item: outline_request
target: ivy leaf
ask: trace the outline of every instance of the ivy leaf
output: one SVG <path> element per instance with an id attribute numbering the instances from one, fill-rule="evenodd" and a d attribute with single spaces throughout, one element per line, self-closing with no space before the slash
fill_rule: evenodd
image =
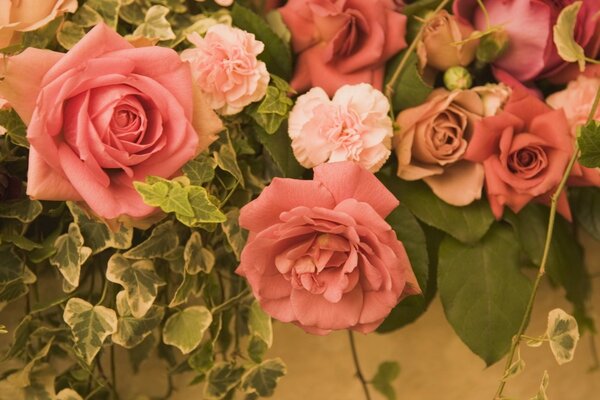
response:
<path id="1" fill-rule="evenodd" d="M 273 396 L 278 380 L 287 373 L 286 366 L 280 358 L 273 359 L 267 360 L 253 367 L 246 372 L 242 378 L 241 387 L 245 392 L 250 394 L 255 393 L 261 397 L 268 397 Z"/>
<path id="2" fill-rule="evenodd" d="M 152 305 L 143 317 L 139 318 L 134 317 L 127 301 L 127 297 L 125 291 L 120 291 L 116 297 L 116 301 L 117 311 L 119 315 L 117 329 L 112 338 L 113 342 L 123 347 L 131 349 L 141 343 L 146 337 L 152 333 L 152 330 L 158 326 L 164 317 L 164 308 Z"/>
<path id="3" fill-rule="evenodd" d="M 540 386 L 537 395 L 531 398 L 530 400 L 548 400 L 547 394 L 546 393 L 549 381 L 549 376 L 547 371 L 544 371 L 544 372 Z"/>
<path id="4" fill-rule="evenodd" d="M 66 388 L 57 393 L 56 398 L 55 400 L 83 400 L 83 398 L 74 390 L 70 388 Z"/>
<path id="5" fill-rule="evenodd" d="M 90 365 L 97 353 L 108 336 L 116 332 L 117 326 L 117 317 L 114 310 L 101 306 L 94 306 L 82 299 L 78 298 L 71 298 L 67 303 L 64 310 L 63 319 L 71 329 L 73 335 L 75 340 L 74 346 L 77 352 L 81 354 L 85 362 Z"/>
<path id="6" fill-rule="evenodd" d="M 246 242 L 247 238 L 247 233 L 239 227 L 239 209 L 236 208 L 226 213 L 227 220 L 221 224 L 221 226 L 228 242 L 232 249 L 238 261 L 240 260 L 241 254 Z"/>
<path id="7" fill-rule="evenodd" d="M 553 28 L 553 40 L 557 48 L 558 53 L 561 58 L 568 62 L 578 62 L 580 71 L 584 72 L 586 59 L 583 48 L 576 42 L 574 34 L 577 21 L 577 16 L 582 5 L 582 1 L 578 1 L 562 9 Z"/>
<path id="8" fill-rule="evenodd" d="M 133 263 L 122 255 L 117 253 L 109 259 L 105 277 L 110 281 L 121 285 L 126 291 L 127 301 L 131 310 L 132 314 L 135 318 L 142 318 L 148 311 L 151 307 L 158 293 L 158 287 L 162 286 L 166 284 L 155 271 L 153 262 L 149 260 L 140 260 Z"/>
<path id="9" fill-rule="evenodd" d="M 247 351 L 250 359 L 256 363 L 261 363 L 267 351 L 268 351 L 268 347 L 264 340 L 256 335 L 251 335 L 250 339 L 248 343 Z"/>
<path id="10" fill-rule="evenodd" d="M 213 155 L 220 169 L 228 172 L 235 177 L 242 187 L 245 187 L 243 176 L 237 161 L 237 156 L 233 147 L 229 140 L 227 143 L 223 143 L 220 147 L 218 152 L 214 152 Z"/>
<path id="11" fill-rule="evenodd" d="M 254 34 L 258 40 L 268 45 L 258 57 L 261 60 L 265 62 L 269 71 L 281 77 L 286 80 L 290 80 L 292 73 L 292 59 L 290 47 L 273 31 L 266 21 L 252 11 L 236 2 L 231 10 L 231 14 L 234 25 L 246 31 Z"/>
<path id="12" fill-rule="evenodd" d="M 183 275 L 183 279 L 177 289 L 169 305 L 170 308 L 176 307 L 188 301 L 189 296 L 193 294 L 197 295 L 201 292 L 202 284 L 203 280 L 201 274 L 197 274 L 193 275 L 184 271 Z"/>
<path id="13" fill-rule="evenodd" d="M 198 272 L 210 273 L 215 263 L 215 257 L 213 253 L 202 245 L 202 240 L 200 234 L 197 232 L 193 232 L 185 246 L 183 258 L 184 260 L 185 271 L 190 274 L 194 275 L 200 273 Z"/>
<path id="14" fill-rule="evenodd" d="M 155 227 L 148 239 L 124 253 L 124 256 L 131 259 L 142 259 L 163 258 L 175 250 L 179 244 L 179 239 L 178 237 L 172 221 L 167 221 Z"/>
<path id="15" fill-rule="evenodd" d="M 139 368 L 142 362 L 147 359 L 151 352 L 157 344 L 157 340 L 152 333 L 150 335 L 146 336 L 144 340 L 139 344 L 128 351 L 131 364 L 133 369 L 136 374 L 139 373 Z"/>
<path id="16" fill-rule="evenodd" d="M 206 400 L 219 399 L 223 399 L 229 391 L 239 384 L 241 378 L 244 372 L 244 369 L 225 362 L 221 362 L 216 364 L 215 364 L 208 374 L 207 381 L 204 392 L 204 397 Z"/>
<path id="17" fill-rule="evenodd" d="M 581 128 L 580 133 L 577 139 L 581 152 L 579 163 L 585 167 L 594 168 L 600 167 L 600 122 L 594 120 Z"/>
<path id="18" fill-rule="evenodd" d="M 213 344 L 211 341 L 207 341 L 199 347 L 188 359 L 188 363 L 191 368 L 198 373 L 205 373 L 213 367 L 214 363 L 214 353 Z"/>
<path id="19" fill-rule="evenodd" d="M 29 143 L 26 137 L 26 133 L 27 127 L 19 116 L 14 109 L 2 109 L 0 112 L 0 125 L 6 129 L 6 134 L 14 144 L 22 147 L 29 148 Z"/>
<path id="20" fill-rule="evenodd" d="M 385 396 L 387 400 L 396 400 L 396 394 L 394 389 L 392 383 L 398 376 L 400 371 L 400 367 L 397 362 L 387 361 L 380 364 L 377 371 L 375 375 L 370 382 L 373 387 L 380 393 Z"/>
<path id="21" fill-rule="evenodd" d="M 137 1 L 124 1 L 119 11 L 119 15 L 121 19 L 128 23 L 132 25 L 137 26 L 143 23 L 145 18 L 145 13 L 149 7 L 146 4 L 142 5 L 141 2 L 136 0 Z"/>
<path id="22" fill-rule="evenodd" d="M 503 377 L 502 378 L 503 381 L 506 381 L 515 376 L 521 373 L 525 368 L 525 362 L 520 357 L 512 363 L 506 371 Z"/>
<path id="23" fill-rule="evenodd" d="M 203 155 L 190 161 L 183 166 L 182 170 L 185 175 L 189 179 L 191 184 L 194 185 L 200 186 L 205 183 L 212 181 L 215 175 L 214 171 L 217 165 L 214 159 L 205 155 Z"/>
<path id="24" fill-rule="evenodd" d="M 102 18 L 107 25 L 114 29 L 116 29 L 118 21 L 120 6 L 121 8 L 121 0 L 87 0 L 86 5 L 96 11 Z"/>
<path id="25" fill-rule="evenodd" d="M 483 200 L 476 201 L 468 206 L 456 207 L 448 204 L 439 199 L 424 182 L 416 181 L 405 181 L 395 177 L 386 177 L 382 175 L 377 175 L 387 188 L 418 218 L 425 223 L 449 234 L 462 242 L 470 243 L 475 242 L 484 236 L 494 221 L 494 217 L 487 201 Z"/>
<path id="26" fill-rule="evenodd" d="M 61 46 L 67 50 L 69 50 L 75 46 L 85 35 L 86 33 L 83 27 L 74 23 L 70 21 L 65 21 L 61 26 L 57 33 L 56 39 Z"/>
<path id="27" fill-rule="evenodd" d="M 561 309 L 558 308 L 551 311 L 548 316 L 548 325 L 546 334 L 549 340 L 550 347 L 555 358 L 559 365 L 572 361 L 577 344 L 580 336 L 576 319 Z"/>
<path id="28" fill-rule="evenodd" d="M 192 306 L 177 312 L 169 317 L 166 322 L 163 329 L 163 340 L 165 344 L 171 345 L 177 347 L 184 354 L 188 354 L 197 347 L 200 343 L 206 330 L 210 325 L 212 321 L 212 316 L 209 310 L 203 306 Z"/>
<path id="29" fill-rule="evenodd" d="M 89 247 L 83 246 L 84 241 L 77 224 L 71 223 L 68 229 L 68 233 L 58 237 L 55 242 L 56 252 L 49 260 L 51 264 L 57 267 L 62 275 L 69 285 L 75 288 L 79 286 L 81 267 L 92 253 L 92 251 Z"/>
<path id="30" fill-rule="evenodd" d="M 75 13 L 72 18 L 72 22 L 77 25 L 81 27 L 88 28 L 94 26 L 103 21 L 102 16 L 95 10 L 87 4 L 83 4 L 83 5 L 79 7 Z"/>
<path id="31" fill-rule="evenodd" d="M 35 220 L 41 213 L 43 209 L 42 205 L 38 200 L 23 199 L 10 201 L 0 202 L 0 217 L 6 218 L 15 219 L 23 223 L 29 223 Z"/>
<path id="32" fill-rule="evenodd" d="M 166 18 L 166 15 L 170 12 L 169 8 L 159 5 L 151 6 L 146 13 L 143 23 L 138 26 L 133 33 L 132 37 L 144 37 L 152 39 L 157 39 L 161 41 L 176 39 L 176 36 L 171 27 L 171 25 Z"/>
<path id="33" fill-rule="evenodd" d="M 287 123 L 283 123 L 279 129 L 275 134 L 270 135 L 261 127 L 254 122 L 253 128 L 256 138 L 264 147 L 267 152 L 272 158 L 281 172 L 282 176 L 290 178 L 301 178 L 305 170 L 297 161 L 293 153 L 291 145 L 291 140 L 287 132 Z"/>
<path id="34" fill-rule="evenodd" d="M 248 114 L 269 134 L 273 134 L 277 132 L 283 122 L 287 119 L 290 110 L 294 103 L 287 95 L 292 91 L 287 83 L 276 76 L 272 76 L 273 84 L 268 86 L 266 94 L 261 102 L 253 103 L 248 110 Z"/>
<path id="35" fill-rule="evenodd" d="M 121 249 L 126 249 L 131 247 L 133 233 L 133 229 L 122 224 L 116 232 L 103 222 L 92 218 L 80 207 L 75 202 L 67 202 L 67 205 L 74 219 L 74 222 L 78 225 L 84 240 L 85 245 L 92 249 L 92 254 L 96 254 L 108 248 Z"/>
<path id="36" fill-rule="evenodd" d="M 416 53 L 412 53 L 409 57 L 407 62 L 395 85 L 392 100 L 394 110 L 398 111 L 422 104 L 433 90 L 433 87 L 424 80 L 419 71 L 418 60 Z M 386 73 L 386 83 L 390 80 L 394 71 L 399 64 L 405 53 L 404 50 L 389 62 Z"/>
<path id="37" fill-rule="evenodd" d="M 531 282 L 519 271 L 520 263 L 519 247 L 515 245 L 518 241 L 512 230 L 497 223 L 478 244 L 466 245 L 448 236 L 442 241 L 439 252 L 439 262 L 438 283 L 440 296 L 447 319 L 463 342 L 489 365 L 499 360 L 509 349 L 513 336 L 517 331 L 526 308 L 531 290 Z"/>
<path id="38" fill-rule="evenodd" d="M 271 318 L 268 314 L 263 311 L 258 302 L 254 302 L 249 309 L 248 326 L 250 333 L 260 338 L 269 348 L 272 346 L 273 338 L 272 322 Z"/>
<path id="39" fill-rule="evenodd" d="M 14 329 L 12 342 L 7 352 L 1 360 L 4 361 L 19 357 L 27 350 L 27 344 L 30 336 L 39 325 L 39 320 L 32 320 L 32 315 L 28 314 L 19 322 L 18 326 Z"/>
<path id="40" fill-rule="evenodd" d="M 600 240 L 600 188 L 594 187 L 572 187 L 569 191 L 573 214 L 578 224 L 581 226 L 597 240 Z"/>

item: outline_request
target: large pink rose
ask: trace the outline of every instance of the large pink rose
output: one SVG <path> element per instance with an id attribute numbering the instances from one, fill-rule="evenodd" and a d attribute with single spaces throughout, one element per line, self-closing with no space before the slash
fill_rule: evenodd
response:
<path id="1" fill-rule="evenodd" d="M 509 35 L 509 45 L 507 51 L 493 64 L 497 68 L 522 82 L 528 81 L 540 77 L 549 77 L 557 74 L 568 65 L 558 55 L 556 47 L 553 41 L 553 27 L 561 10 L 575 1 L 573 0 L 487 0 L 484 4 L 488 13 L 491 26 L 501 25 Z M 585 48 L 587 56 L 596 57 L 598 50 L 598 44 L 594 37 L 600 22 L 600 0 L 583 0 L 583 4 L 579 14 L 575 32 L 576 41 Z M 487 22 L 483 11 L 479 6 L 476 0 L 455 0 L 454 5 L 454 12 L 464 20 L 469 22 L 478 30 L 483 31 L 487 29 Z"/>
<path id="2" fill-rule="evenodd" d="M 347 84 L 369 83 L 378 89 L 382 90 L 385 63 L 389 58 L 406 46 L 405 36 L 406 17 L 398 12 L 392 0 L 291 0 L 279 10 L 292 35 L 293 50 L 298 54 L 296 69 L 291 83 L 293 88 L 299 91 L 304 91 L 314 86 L 322 87 L 331 97 L 340 86 Z"/>
<path id="3" fill-rule="evenodd" d="M 66 54 L 31 48 L 3 63 L 0 72 L 4 78 L 0 84 L 0 95 L 7 99 L 28 126 L 27 137 L 31 146 L 30 150 L 27 191 L 31 197 L 39 199 L 84 201 L 99 216 L 110 219 L 124 215 L 143 218 L 156 210 L 145 204 L 132 185 L 132 181 L 143 181 L 149 174 L 167 178 L 176 175 L 182 166 L 210 143 L 221 126 L 221 122 L 200 96 L 194 96 L 191 73 L 188 64 L 182 62 L 175 51 L 161 47 L 135 48 L 105 25 L 101 24 L 92 29 L 81 41 Z"/>
<path id="4" fill-rule="evenodd" d="M 475 122 L 472 136 L 464 158 L 484 165 L 487 195 L 493 212 L 497 219 L 501 218 L 505 204 L 517 213 L 532 200 L 547 203 L 561 180 L 574 150 L 574 143 L 570 134 L 567 120 L 562 110 L 553 110 L 537 98 L 531 95 L 524 89 L 513 89 L 511 97 L 501 113 L 495 116 L 491 116 Z M 565 192 L 558 201 L 558 211 L 568 219 L 572 218 Z"/>
<path id="5" fill-rule="evenodd" d="M 247 278 L 254 294 L 266 312 L 278 320 L 295 323 L 310 333 L 325 334 L 331 331 L 348 328 L 365 333 L 375 330 L 403 296 L 420 293 L 404 247 L 384 218 L 399 204 L 394 196 L 369 172 L 355 163 L 343 162 L 322 165 L 314 169 L 314 180 L 274 179 L 261 195 L 242 209 L 239 224 L 250 232 L 237 272 Z"/>

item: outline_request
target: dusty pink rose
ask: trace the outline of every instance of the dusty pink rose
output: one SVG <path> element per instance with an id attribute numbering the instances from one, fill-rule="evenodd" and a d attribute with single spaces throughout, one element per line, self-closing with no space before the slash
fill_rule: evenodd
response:
<path id="1" fill-rule="evenodd" d="M 77 0 L 0 0 L 0 48 L 2 48 L 18 43 L 22 32 L 31 31 L 38 29 L 42 27 L 57 17 L 68 12 L 72 13 L 76 11 L 78 5 Z"/>
<path id="2" fill-rule="evenodd" d="M 314 180 L 274 179 L 258 198 L 241 209 L 240 225 L 250 231 L 248 241 L 241 255 L 241 263 L 236 272 L 246 277 L 256 297 L 266 312 L 278 320 L 295 323 L 310 333 L 325 334 L 331 331 L 348 328 L 365 333 L 372 331 L 381 323 L 401 298 L 420 292 L 404 247 L 384 219 L 398 204 L 398 200 L 370 173 L 355 163 L 344 162 L 322 165 L 314 169 Z"/>
<path id="3" fill-rule="evenodd" d="M 368 84 L 346 85 L 337 90 L 331 101 L 323 89 L 314 88 L 298 98 L 289 118 L 289 132 L 295 157 L 305 168 L 312 168 L 325 162 L 350 161 L 357 162 L 372 172 L 377 172 L 389 157 L 393 131 L 392 122 L 389 116 L 389 102 L 383 94 Z"/>
<path id="4" fill-rule="evenodd" d="M 181 167 L 214 139 L 214 135 L 221 127 L 220 121 L 200 97 L 194 95 L 191 75 L 188 64 L 182 62 L 175 51 L 161 47 L 135 48 L 103 23 L 94 28 L 66 54 L 31 48 L 3 63 L 0 69 L 0 95 L 6 98 L 28 126 L 27 137 L 31 146 L 30 150 L 27 191 L 31 197 L 39 199 L 84 201 L 99 216 L 110 219 L 121 216 L 142 217 L 154 212 L 155 208 L 145 205 L 133 186 L 133 181 L 143 181 L 149 174 L 167 178 L 176 175 Z"/>
<path id="5" fill-rule="evenodd" d="M 480 162 L 484 164 L 487 195 L 493 212 L 497 219 L 501 218 L 505 204 L 516 213 L 532 200 L 547 203 L 560 181 L 574 150 L 567 120 L 562 110 L 553 110 L 541 101 L 522 89 L 514 89 L 511 97 L 502 112 L 495 116 L 487 117 L 475 123 L 474 132 L 464 158 L 476 162 Z M 569 220 L 571 218 L 569 205 L 564 191 L 558 201 L 558 211 Z"/>
<path id="6" fill-rule="evenodd" d="M 314 86 L 322 87 L 331 97 L 340 86 L 346 84 L 369 83 L 378 89 L 382 89 L 385 63 L 388 59 L 406 46 L 405 35 L 406 17 L 397 11 L 393 0 L 291 0 L 279 10 L 292 35 L 292 43 L 294 51 L 298 55 L 295 73 L 291 85 L 295 90 L 304 91 Z"/>
<path id="7" fill-rule="evenodd" d="M 550 96 L 546 99 L 547 103 L 552 107 L 556 109 L 561 109 L 564 111 L 570 126 L 571 133 L 574 141 L 577 133 L 577 126 L 584 125 L 588 118 L 596 93 L 600 87 L 600 78 L 587 77 L 582 75 L 576 80 L 569 83 L 567 88 Z M 600 186 L 600 169 L 596 168 L 587 168 L 575 163 L 569 182 L 570 185 L 593 186 Z M 595 119 L 600 120 L 600 109 L 595 113 Z"/>
<path id="8" fill-rule="evenodd" d="M 423 33 L 422 38 L 418 45 L 418 53 L 421 66 L 429 66 L 441 71 L 444 71 L 454 66 L 466 66 L 474 60 L 479 40 L 471 40 L 461 43 L 473 32 L 473 28 L 468 24 L 457 19 L 446 11 L 442 10 L 428 21 Z"/>
<path id="9" fill-rule="evenodd" d="M 558 55 L 553 39 L 553 27 L 561 10 L 575 1 L 573 0 L 487 0 L 484 4 L 489 15 L 489 21 L 491 26 L 501 25 L 509 35 L 509 46 L 506 52 L 493 65 L 518 80 L 524 82 L 540 77 L 552 76 L 560 73 L 567 65 Z M 598 47 L 596 42 L 593 38 L 598 29 L 600 2 L 596 0 L 583 0 L 583 4 L 579 14 L 575 31 L 575 39 L 586 51 L 587 56 L 593 57 L 597 55 Z M 456 0 L 453 7 L 456 15 L 469 22 L 478 30 L 484 31 L 488 28 L 485 16 L 476 0 Z"/>
<path id="10" fill-rule="evenodd" d="M 182 52 L 182 59 L 190 63 L 195 82 L 207 97 L 212 108 L 221 114 L 228 115 L 239 113 L 246 105 L 264 98 L 270 78 L 264 62 L 258 61 L 257 57 L 264 49 L 264 44 L 256 40 L 254 35 L 237 28 L 221 24 L 210 27 L 203 39 L 198 33 L 192 33 L 188 38 L 197 48 L 187 49 Z"/>

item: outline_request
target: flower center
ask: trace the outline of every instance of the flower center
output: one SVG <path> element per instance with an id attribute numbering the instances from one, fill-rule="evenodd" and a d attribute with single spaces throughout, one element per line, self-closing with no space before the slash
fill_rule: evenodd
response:
<path id="1" fill-rule="evenodd" d="M 514 174 L 524 179 L 529 179 L 535 177 L 544 169 L 547 164 L 547 155 L 543 148 L 539 146 L 531 145 L 533 146 L 527 146 L 511 153 L 508 159 L 508 169 Z"/>
<path id="2" fill-rule="evenodd" d="M 336 110 L 336 116 L 333 123 L 326 132 L 326 136 L 329 142 L 334 143 L 337 148 L 341 148 L 348 155 L 348 159 L 356 161 L 360 160 L 360 154 L 362 151 L 362 135 L 363 127 L 359 116 L 352 110 L 343 110 L 341 107 Z"/>

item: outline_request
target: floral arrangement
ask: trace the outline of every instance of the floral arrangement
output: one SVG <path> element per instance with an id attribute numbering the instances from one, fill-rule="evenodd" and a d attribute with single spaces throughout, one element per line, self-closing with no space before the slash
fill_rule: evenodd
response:
<path id="1" fill-rule="evenodd" d="M 493 399 L 508 399 L 506 384 L 524 368 L 519 346 L 548 343 L 559 364 L 572 360 L 579 335 L 596 333 L 589 303 L 591 286 L 581 247 L 573 237 L 579 227 L 600 241 L 600 115 L 600 3 L 596 1 L 488 0 L 235 0 L 9 0 L 0 3 L 0 130 L 0 324 L 8 313 L 19 314 L 20 323 L 0 330 L 12 336 L 0 369 L 1 399 L 119 399 L 115 351 L 128 352 L 134 371 L 153 353 L 167 362 L 166 376 L 190 372 L 204 399 L 272 397 L 286 369 L 283 359 L 265 357 L 273 341 L 272 320 L 293 324 L 313 335 L 346 329 L 367 400 L 374 389 L 393 400 L 397 364 L 386 360 L 370 380 L 359 369 L 352 332 L 382 334 L 406 327 L 424 313 L 434 297 L 439 295 L 449 322 L 463 342 L 489 366 L 505 358 L 506 368 Z M 547 333 L 525 335 L 539 283 L 547 275 L 572 304 L 571 315 L 558 308 L 550 313 Z M 168 393 L 144 393 L 151 398 L 169 398 L 176 389 L 170 384 Z M 546 399 L 547 375 L 538 392 L 533 399 Z"/>

